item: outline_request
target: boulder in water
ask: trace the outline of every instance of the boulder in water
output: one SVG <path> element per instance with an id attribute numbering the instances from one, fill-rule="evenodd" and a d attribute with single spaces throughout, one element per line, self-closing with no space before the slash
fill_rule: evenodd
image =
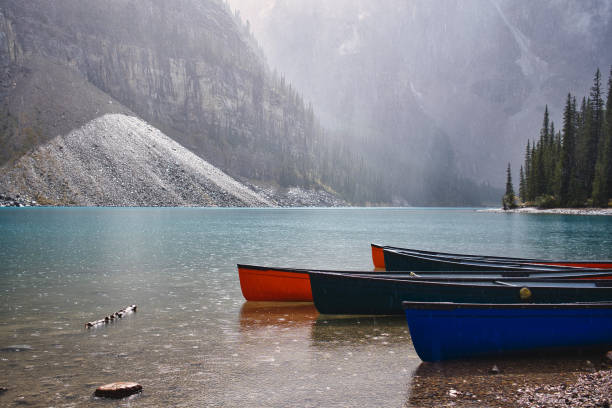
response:
<path id="1" fill-rule="evenodd" d="M 115 382 L 98 387 L 93 394 L 98 397 L 109 398 L 122 398 L 138 393 L 142 392 L 142 385 L 135 382 Z"/>

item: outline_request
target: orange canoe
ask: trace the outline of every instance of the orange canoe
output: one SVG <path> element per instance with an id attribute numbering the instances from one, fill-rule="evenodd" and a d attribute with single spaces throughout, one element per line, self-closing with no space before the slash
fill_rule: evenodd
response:
<path id="1" fill-rule="evenodd" d="M 238 271 L 242 293 L 246 300 L 251 301 L 296 301 L 313 302 L 309 275 L 305 270 L 297 269 L 290 269 L 272 268 L 257 266 L 238 264 Z"/>

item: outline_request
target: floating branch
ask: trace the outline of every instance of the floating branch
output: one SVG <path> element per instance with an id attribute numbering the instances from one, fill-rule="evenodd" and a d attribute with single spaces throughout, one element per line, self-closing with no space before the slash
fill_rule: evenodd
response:
<path id="1" fill-rule="evenodd" d="M 114 313 L 96 321 L 88 322 L 84 326 L 88 328 L 94 327 L 98 325 L 105 324 L 112 322 L 116 319 L 121 319 L 125 315 L 129 313 L 136 312 L 138 306 L 134 305 L 131 305 Z"/>

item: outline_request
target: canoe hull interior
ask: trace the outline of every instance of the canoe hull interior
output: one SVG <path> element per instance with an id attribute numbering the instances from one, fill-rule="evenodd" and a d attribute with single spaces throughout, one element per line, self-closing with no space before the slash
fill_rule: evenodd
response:
<path id="1" fill-rule="evenodd" d="M 606 308 L 582 308 L 578 306 L 560 309 L 544 307 L 522 308 L 509 308 L 431 309 L 422 308 L 418 309 L 406 308 L 405 312 L 415 350 L 423 361 L 437 361 L 500 354 L 512 352 L 539 351 L 553 349 L 612 346 L 612 305 Z"/>
<path id="2" fill-rule="evenodd" d="M 283 301 L 310 302 L 313 300 L 310 285 L 309 273 L 296 271 L 249 267 L 238 265 L 240 285 L 244 298 L 249 301 Z"/>
<path id="3" fill-rule="evenodd" d="M 372 244 L 371 247 L 372 253 L 372 257 L 374 268 L 385 270 L 384 250 L 382 247 Z"/>
<path id="4" fill-rule="evenodd" d="M 476 271 L 483 271 L 496 269 L 511 270 L 545 269 L 552 270 L 564 268 L 545 265 L 521 265 L 517 263 L 512 264 L 496 262 L 474 262 L 470 260 L 464 261 L 442 257 L 424 256 L 394 251 L 383 250 L 383 254 L 385 266 L 388 271 L 410 271 L 408 270 L 421 271 L 440 272 L 444 271 L 451 272 Z"/>

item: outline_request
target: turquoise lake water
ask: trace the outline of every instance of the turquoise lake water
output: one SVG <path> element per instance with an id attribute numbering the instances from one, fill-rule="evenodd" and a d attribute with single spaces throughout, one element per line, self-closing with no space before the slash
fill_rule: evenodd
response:
<path id="1" fill-rule="evenodd" d="M 528 257 L 576 259 L 612 259 L 612 217 L 485 213 L 469 209 L 358 209 L 82 208 L 0 208 L 0 387 L 9 388 L 0 398 L 0 405 L 67 406 L 224 406 L 327 406 L 410 406 L 414 374 L 423 368 L 412 347 L 407 327 L 402 318 L 334 317 L 319 316 L 310 304 L 284 304 L 246 303 L 241 295 L 235 263 L 329 269 L 372 269 L 370 243 L 452 252 Z M 113 381 L 139 381 L 145 389 L 141 396 L 120 402 L 94 400 L 91 396 L 96 386 Z M 112 325 L 86 330 L 83 323 L 101 318 L 130 304 L 138 304 L 139 311 Z"/>

